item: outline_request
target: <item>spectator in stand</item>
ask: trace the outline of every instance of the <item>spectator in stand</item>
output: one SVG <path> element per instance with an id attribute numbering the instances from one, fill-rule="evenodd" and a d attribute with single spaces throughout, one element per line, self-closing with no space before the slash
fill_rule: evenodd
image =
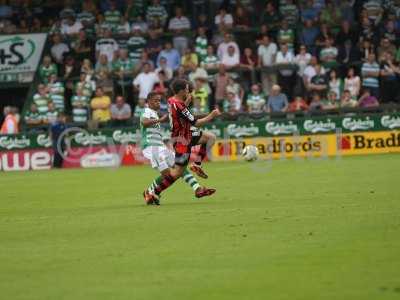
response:
<path id="1" fill-rule="evenodd" d="M 375 107 L 379 106 L 379 103 L 376 97 L 372 96 L 369 90 L 370 89 L 364 89 L 362 95 L 358 101 L 358 106 L 364 108 L 368 108 Z"/>
<path id="2" fill-rule="evenodd" d="M 48 94 L 48 90 L 44 84 L 39 84 L 38 88 L 38 92 L 33 96 L 33 103 L 35 103 L 37 107 L 38 111 L 42 118 L 44 118 L 47 116 L 48 108 L 48 104 L 51 100 Z"/>
<path id="3" fill-rule="evenodd" d="M 305 45 L 301 45 L 299 49 L 299 52 L 294 59 L 294 63 L 297 65 L 298 69 L 298 73 L 299 77 L 303 78 L 304 72 L 304 71 L 309 64 L 310 64 L 311 58 L 311 54 L 307 52 L 307 49 Z"/>
<path id="4" fill-rule="evenodd" d="M 57 75 L 53 74 L 49 77 L 48 85 L 47 83 L 47 89 L 49 92 L 49 97 L 50 99 L 54 104 L 57 111 L 62 112 L 65 110 L 65 95 L 64 97 L 65 90 L 64 83 L 58 80 Z"/>
<path id="5" fill-rule="evenodd" d="M 357 106 L 358 106 L 358 102 L 351 97 L 351 95 L 350 91 L 346 90 L 344 90 L 341 98 L 341 102 L 340 104 L 341 108 L 353 108 Z"/>
<path id="6" fill-rule="evenodd" d="M 336 44 L 340 46 L 344 46 L 344 44 L 348 41 L 350 41 L 353 45 L 357 44 L 358 40 L 358 34 L 356 30 L 356 28 L 352 28 L 350 22 L 344 19 L 341 23 L 341 27 L 336 37 Z"/>
<path id="7" fill-rule="evenodd" d="M 186 72 L 193 71 L 196 69 L 199 63 L 198 57 L 196 53 L 190 48 L 186 48 L 188 49 L 185 49 L 185 52 L 181 59 L 181 64 L 185 69 Z"/>
<path id="8" fill-rule="evenodd" d="M 353 45 L 351 40 L 348 40 L 344 42 L 344 46 L 343 46 L 339 48 L 338 57 L 337 56 L 338 62 L 339 62 L 344 65 L 355 64 L 359 63 L 361 60 L 361 54 L 359 50 L 356 46 Z"/>
<path id="9" fill-rule="evenodd" d="M 300 96 L 296 96 L 292 102 L 289 105 L 288 111 L 291 112 L 303 111 L 307 111 L 308 109 L 308 105 L 306 101 Z"/>
<path id="10" fill-rule="evenodd" d="M 379 23 L 383 15 L 382 1 L 376 0 L 366 0 L 368 1 L 364 1 L 363 8 L 365 9 L 368 19 L 369 19 L 376 25 Z"/>
<path id="11" fill-rule="evenodd" d="M 164 72 L 165 77 L 165 81 L 169 81 L 172 80 L 173 76 L 173 70 L 167 65 L 167 61 L 166 58 L 162 57 L 160 59 L 158 68 L 155 71 L 158 75 L 160 71 Z"/>
<path id="12" fill-rule="evenodd" d="M 146 15 L 146 19 L 149 24 L 151 24 L 158 21 L 155 20 L 159 20 L 163 26 L 165 25 L 168 18 L 168 14 L 164 6 L 161 5 L 159 0 L 152 0 L 150 5 L 147 8 Z"/>
<path id="13" fill-rule="evenodd" d="M 78 89 L 75 95 L 71 97 L 72 113 L 72 118 L 73 122 L 75 122 L 84 123 L 88 121 L 88 115 L 89 97 L 84 95 L 83 91 L 82 89 Z"/>
<path id="14" fill-rule="evenodd" d="M 229 114 L 233 115 L 239 113 L 241 110 L 241 101 L 239 97 L 235 92 L 234 90 L 227 88 L 226 93 L 226 98 L 223 102 L 223 111 Z"/>
<path id="15" fill-rule="evenodd" d="M 125 100 L 123 96 L 117 96 L 115 100 L 115 104 L 111 104 L 111 114 L 112 124 L 115 126 L 127 126 L 132 115 L 130 106 L 126 103 L 125 104 Z"/>
<path id="16" fill-rule="evenodd" d="M 285 44 L 288 46 L 289 51 L 293 54 L 294 54 L 294 50 L 295 34 L 294 30 L 290 28 L 289 27 L 288 21 L 284 18 L 281 22 L 281 26 L 277 34 L 277 40 L 280 45 Z"/>
<path id="17" fill-rule="evenodd" d="M 101 72 L 106 73 L 107 75 L 112 73 L 112 63 L 108 61 L 107 55 L 105 54 L 101 54 L 95 66 L 95 72 L 97 75 Z"/>
<path id="18" fill-rule="evenodd" d="M 318 93 L 322 96 L 325 95 L 328 89 L 328 82 L 326 77 L 321 71 L 321 65 L 317 64 L 316 66 L 315 64 L 315 70 L 316 74 L 311 78 L 311 82 L 308 86 L 310 92 L 314 93 Z"/>
<path id="19" fill-rule="evenodd" d="M 142 55 L 144 49 L 146 45 L 146 39 L 142 36 L 142 32 L 139 26 L 136 26 L 132 27 L 132 35 L 128 40 L 126 43 L 129 53 L 129 58 L 132 62 L 133 64 L 137 64 L 137 63 Z"/>
<path id="20" fill-rule="evenodd" d="M 111 110 L 110 112 L 111 101 L 109 96 L 105 95 L 102 87 L 97 87 L 96 89 L 96 93 L 94 99 L 93 97 L 90 104 L 92 111 L 92 120 L 102 123 L 106 123 L 106 122 L 110 121 L 111 117 Z"/>
<path id="21" fill-rule="evenodd" d="M 306 22 L 309 21 L 318 22 L 319 20 L 319 15 L 320 11 L 314 5 L 314 1 L 312 0 L 307 0 L 306 3 L 301 12 L 301 18 L 303 22 L 306 21 Z"/>
<path id="22" fill-rule="evenodd" d="M 231 14 L 229 14 L 224 6 L 221 6 L 219 10 L 219 12 L 215 17 L 214 22 L 216 26 L 223 30 L 231 29 L 233 25 L 233 18 Z"/>
<path id="23" fill-rule="evenodd" d="M 254 51 L 250 48 L 245 48 L 243 54 L 240 59 L 240 67 L 243 69 L 248 71 L 249 72 L 244 72 L 244 76 L 246 77 L 247 81 L 251 82 L 252 84 L 256 82 L 256 76 L 255 69 L 257 65 L 257 56 L 252 52 Z"/>
<path id="24" fill-rule="evenodd" d="M 228 84 L 230 76 L 227 73 L 225 68 L 222 64 L 219 66 L 219 70 L 214 79 L 215 93 L 214 98 L 217 106 L 221 106 L 224 99 L 225 99 L 226 94 L 226 88 Z"/>
<path id="25" fill-rule="evenodd" d="M 250 113 L 261 113 L 265 111 L 266 98 L 265 94 L 261 92 L 260 86 L 257 84 L 253 84 L 251 87 L 251 92 L 248 94 L 246 102 L 248 111 Z"/>
<path id="26" fill-rule="evenodd" d="M 316 66 L 318 65 L 318 61 L 316 57 L 314 56 L 312 56 L 309 65 L 304 69 L 303 76 L 303 80 L 305 87 L 309 90 L 310 87 L 309 86 L 311 82 L 311 80 L 316 74 Z M 325 73 L 325 69 L 322 67 L 320 67 L 320 72 L 323 76 Z"/>
<path id="27" fill-rule="evenodd" d="M 61 41 L 61 37 L 59 34 L 55 34 L 53 37 L 53 44 L 50 50 L 52 57 L 57 64 L 62 64 L 64 60 L 64 56 L 65 54 L 70 52 L 70 49 L 67 44 L 66 44 Z"/>
<path id="28" fill-rule="evenodd" d="M 237 95 L 242 103 L 243 101 L 245 92 L 244 91 L 242 87 L 238 82 L 234 80 L 232 76 L 230 76 L 228 80 L 228 83 L 226 87 L 227 91 L 229 88 L 229 90 L 234 91 L 235 95 Z"/>
<path id="29" fill-rule="evenodd" d="M 273 112 L 271 113 L 278 112 L 286 112 L 288 109 L 289 104 L 288 101 L 287 97 L 285 94 L 281 93 L 281 89 L 279 85 L 273 85 L 271 91 L 271 93 L 268 98 L 267 105 L 267 112 Z"/>
<path id="30" fill-rule="evenodd" d="M 96 86 L 95 82 L 91 80 L 90 76 L 84 73 L 81 73 L 79 79 L 79 81 L 75 83 L 74 91 L 77 92 L 77 90 L 82 90 L 84 96 L 91 97 L 93 93 L 95 90 Z"/>
<path id="31" fill-rule="evenodd" d="M 338 50 L 337 48 L 333 46 L 333 38 L 330 37 L 325 40 L 325 46 L 320 52 L 320 59 L 325 69 L 330 70 L 333 68 L 336 68 L 338 64 L 337 63 Z"/>
<path id="32" fill-rule="evenodd" d="M 48 109 L 45 120 L 45 123 L 50 124 L 52 124 L 56 122 L 59 114 L 53 102 L 51 101 L 49 101 L 48 104 Z"/>
<path id="33" fill-rule="evenodd" d="M 280 1 L 279 11 L 280 11 L 281 16 L 282 16 L 287 20 L 290 27 L 293 28 L 296 26 L 299 18 L 299 11 L 293 0 L 287 0 L 285 1 Z"/>
<path id="34" fill-rule="evenodd" d="M 226 53 L 224 53 L 221 59 L 221 64 L 223 64 L 227 70 L 231 70 L 239 66 L 240 64 L 240 56 L 239 51 L 238 53 L 233 45 L 230 45 L 228 48 Z"/>
<path id="35" fill-rule="evenodd" d="M 261 14 L 261 18 L 260 19 L 259 24 L 268 24 L 268 25 L 273 32 L 277 32 L 278 29 L 280 24 L 281 17 L 279 13 L 280 12 L 277 12 L 275 7 L 273 3 L 269 1 L 268 1 L 265 7 L 265 8 Z"/>
<path id="36" fill-rule="evenodd" d="M 295 85 L 296 80 L 294 66 L 294 58 L 292 52 L 290 52 L 287 44 L 281 44 L 281 50 L 277 52 L 276 58 L 275 65 L 278 66 L 278 83 L 281 87 L 283 92 L 291 99 L 292 97 L 292 92 Z"/>
<path id="37" fill-rule="evenodd" d="M 205 85 L 206 81 L 202 79 L 196 79 L 195 82 L 193 94 L 193 111 L 195 115 L 199 115 L 206 114 L 209 112 L 209 103 L 208 101 L 209 93 L 204 85 Z"/>
<path id="38" fill-rule="evenodd" d="M 392 52 L 386 52 L 382 61 L 381 60 L 380 72 L 380 76 L 381 82 L 380 80 L 381 91 L 380 96 L 381 102 L 385 103 L 394 102 L 397 100 L 400 95 L 399 83 L 400 69 L 394 62 L 394 58 Z"/>
<path id="39" fill-rule="evenodd" d="M 320 20 L 321 22 L 326 24 L 331 28 L 335 29 L 336 31 L 339 27 L 341 18 L 341 13 L 340 6 L 335 4 L 334 1 L 327 1 L 325 6 L 322 10 L 320 16 Z"/>
<path id="40" fill-rule="evenodd" d="M 135 105 L 134 116 L 136 118 L 140 118 L 141 115 L 144 111 L 146 107 L 146 100 L 141 98 L 140 97 L 136 106 Z"/>
<path id="41" fill-rule="evenodd" d="M 142 68 L 142 72 L 137 75 L 133 82 L 134 87 L 139 93 L 139 94 L 138 98 L 146 100 L 148 94 L 153 90 L 154 86 L 159 80 L 158 76 L 155 72 L 151 70 L 150 64 L 146 63 Z"/>
<path id="42" fill-rule="evenodd" d="M 82 61 L 80 60 L 88 59 L 93 62 L 95 58 L 94 51 L 94 44 L 92 40 L 88 38 L 87 33 L 83 30 L 82 29 L 79 33 L 77 40 L 74 42 L 73 46 L 72 46 L 75 53 L 76 59 Z"/>
<path id="43" fill-rule="evenodd" d="M 91 61 L 88 59 L 83 59 L 80 71 L 82 73 L 84 73 L 91 77 L 93 76 L 95 71 L 94 70 Z"/>
<path id="44" fill-rule="evenodd" d="M 0 134 L 5 134 L 3 135 L 10 134 L 18 134 L 19 132 L 19 127 L 18 123 L 19 123 L 16 113 L 17 112 L 16 108 L 10 106 L 6 106 L 3 111 L 4 119 L 3 123 L 0 129 Z"/>
<path id="45" fill-rule="evenodd" d="M 117 9 L 116 4 L 114 1 L 108 1 L 109 3 L 109 9 L 104 12 L 104 16 L 106 24 L 108 24 L 112 31 L 115 31 L 117 27 L 120 23 L 122 18 L 122 16 L 119 10 Z"/>
<path id="46" fill-rule="evenodd" d="M 161 71 L 156 72 L 158 76 L 159 80 L 159 82 L 155 84 L 154 89 L 153 87 L 153 92 L 155 92 L 161 95 L 163 96 L 161 97 L 166 97 L 168 93 L 169 83 L 166 78 L 165 72 L 163 70 L 159 70 Z"/>
<path id="47" fill-rule="evenodd" d="M 396 46 L 391 43 L 388 38 L 383 38 L 379 47 L 377 52 L 378 54 L 378 61 L 381 62 L 386 59 L 386 53 L 390 53 L 393 56 L 393 58 L 396 53 Z"/>
<path id="48" fill-rule="evenodd" d="M 258 67 L 268 67 L 272 66 L 275 62 L 277 50 L 277 45 L 271 41 L 269 36 L 264 35 L 259 46 L 257 51 L 258 57 Z M 276 81 L 275 75 L 265 71 L 261 71 L 261 77 L 263 89 L 264 93 L 268 95 L 273 85 Z"/>
<path id="49" fill-rule="evenodd" d="M 220 60 L 218 58 L 214 53 L 214 47 L 211 45 L 210 44 L 207 48 L 207 55 L 201 63 L 201 66 L 207 70 L 214 70 L 218 69 L 220 64 Z"/>
<path id="50" fill-rule="evenodd" d="M 61 28 L 61 32 L 62 34 L 74 39 L 75 38 L 78 36 L 79 32 L 83 27 L 81 23 L 81 22 L 76 20 L 75 16 L 71 15 L 67 17 L 66 21 L 62 23 Z"/>
<path id="51" fill-rule="evenodd" d="M 112 62 L 116 56 L 119 49 L 119 48 L 118 44 L 114 38 L 112 38 L 112 32 L 110 29 L 106 29 L 105 31 L 104 29 L 104 37 L 97 40 L 95 48 L 96 52 L 96 58 L 99 59 L 99 58 L 102 54 L 106 55 L 109 62 Z"/>
<path id="52" fill-rule="evenodd" d="M 223 42 L 219 44 L 217 51 L 217 55 L 220 60 L 222 61 L 223 57 L 228 54 L 228 49 L 230 46 L 234 47 L 235 53 L 240 53 L 240 50 L 238 45 L 233 39 L 232 35 L 229 33 L 225 33 Z"/>
<path id="53" fill-rule="evenodd" d="M 30 110 L 26 113 L 24 118 L 25 122 L 28 126 L 37 126 L 41 124 L 42 124 L 42 117 L 38 111 L 36 104 L 32 103 L 30 107 Z"/>
<path id="54" fill-rule="evenodd" d="M 316 38 L 317 38 L 319 34 L 319 30 L 314 24 L 312 20 L 307 20 L 304 22 L 304 26 L 301 32 L 300 38 L 300 42 L 305 45 L 306 45 L 307 49 L 311 54 L 315 54 L 316 49 L 315 46 Z"/>
<path id="55" fill-rule="evenodd" d="M 162 49 L 162 41 L 158 34 L 155 31 L 151 30 L 149 32 L 149 36 L 144 50 L 148 53 L 149 57 L 153 62 L 155 65 L 157 60 L 158 55 Z"/>
<path id="56" fill-rule="evenodd" d="M 183 15 L 183 11 L 181 7 L 176 7 L 175 10 L 175 17 L 171 19 L 170 19 L 168 27 L 169 31 L 171 32 L 174 37 L 173 38 L 173 44 L 174 48 L 178 50 L 178 52 L 182 55 L 188 47 L 189 43 L 187 36 L 186 37 L 185 32 L 190 30 L 191 26 L 189 19 L 185 16 Z"/>
<path id="57" fill-rule="evenodd" d="M 113 71 L 114 79 L 116 79 L 116 83 L 117 93 L 125 95 L 129 102 L 133 104 L 133 94 L 131 86 L 131 83 L 133 79 L 133 73 L 134 67 L 133 62 L 129 58 L 127 49 L 120 49 L 119 52 L 118 59 L 116 59 L 112 65 Z"/>
<path id="58" fill-rule="evenodd" d="M 131 27 L 139 27 L 141 30 L 142 34 L 143 34 L 147 35 L 149 32 L 149 27 L 147 23 L 143 18 L 142 16 L 138 16 L 136 20 L 133 23 L 132 21 Z"/>
<path id="59" fill-rule="evenodd" d="M 181 63 L 181 59 L 180 55 L 178 51 L 172 47 L 172 43 L 168 40 L 165 44 L 164 48 L 159 54 L 157 60 L 157 67 L 161 66 L 160 65 L 159 60 L 160 62 L 161 57 L 163 57 L 167 60 L 167 64 L 173 71 L 177 70 Z"/>
<path id="60" fill-rule="evenodd" d="M 53 63 L 50 56 L 46 55 L 47 56 L 44 56 L 42 64 L 39 67 L 39 76 L 42 82 L 46 83 L 49 77 L 53 74 L 57 75 L 58 71 L 57 65 Z"/>
<path id="61" fill-rule="evenodd" d="M 343 81 L 342 79 L 337 77 L 337 73 L 334 69 L 330 71 L 329 75 L 328 90 L 328 94 L 330 91 L 334 91 L 337 98 L 339 100 L 343 90 Z"/>
<path id="62" fill-rule="evenodd" d="M 323 110 L 331 110 L 338 109 L 340 105 L 340 103 L 339 99 L 340 99 L 334 90 L 330 90 L 332 91 L 329 91 L 328 96 L 326 101 L 323 101 Z"/>
<path id="63" fill-rule="evenodd" d="M 367 62 L 363 63 L 361 70 L 362 78 L 363 78 L 362 83 L 363 88 L 368 88 L 375 97 L 379 97 L 379 83 L 380 67 L 378 63 L 376 62 L 376 58 L 375 54 L 371 52 L 372 53 L 369 53 Z"/>
<path id="64" fill-rule="evenodd" d="M 62 78 L 66 83 L 67 88 L 72 82 L 72 81 L 76 79 L 79 76 L 80 72 L 79 66 L 77 64 L 73 56 L 69 55 L 65 58 L 65 61 L 60 70 L 60 78 Z"/>
<path id="65" fill-rule="evenodd" d="M 321 100 L 321 95 L 318 93 L 314 93 L 313 92 L 311 101 L 309 105 L 309 111 L 313 112 L 314 111 L 320 111 L 324 109 L 323 101 L 324 102 L 326 101 Z"/>
<path id="66" fill-rule="evenodd" d="M 243 31 L 247 31 L 249 28 L 251 24 L 248 10 L 242 5 L 237 5 L 235 9 L 235 12 L 233 17 L 234 27 Z"/>
<path id="67" fill-rule="evenodd" d="M 353 67 L 352 67 L 348 69 L 347 76 L 345 79 L 344 86 L 344 90 L 349 90 L 350 94 L 353 99 L 357 99 L 360 91 L 361 86 L 361 82 L 360 77 L 355 75 L 355 71 Z"/>
<path id="68" fill-rule="evenodd" d="M 208 39 L 207 39 L 205 27 L 199 27 L 197 30 L 198 35 L 197 36 L 195 40 L 195 51 L 199 58 L 199 61 L 202 62 L 205 58 L 207 55 Z"/>
<path id="69" fill-rule="evenodd" d="M 134 73 L 136 73 L 140 72 L 145 64 L 149 64 L 150 65 L 150 69 L 153 70 L 155 69 L 153 61 L 149 59 L 148 54 L 144 51 L 143 51 L 140 59 L 137 63 L 134 68 Z"/>

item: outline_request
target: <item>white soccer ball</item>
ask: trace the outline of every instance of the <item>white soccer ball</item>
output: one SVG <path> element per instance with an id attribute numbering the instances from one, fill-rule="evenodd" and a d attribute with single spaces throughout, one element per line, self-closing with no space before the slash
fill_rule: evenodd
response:
<path id="1" fill-rule="evenodd" d="M 249 161 L 254 161 L 258 159 L 259 153 L 258 149 L 256 146 L 252 145 L 247 145 L 242 151 L 242 155 L 245 160 L 251 162 Z"/>

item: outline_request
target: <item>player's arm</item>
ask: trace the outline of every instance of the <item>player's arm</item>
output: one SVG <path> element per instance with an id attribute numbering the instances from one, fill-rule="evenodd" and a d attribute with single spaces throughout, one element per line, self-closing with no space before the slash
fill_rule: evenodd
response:
<path id="1" fill-rule="evenodd" d="M 164 122 L 168 119 L 168 115 L 165 115 L 158 119 L 141 118 L 141 123 L 145 128 L 148 127 L 152 126 L 156 124 Z"/>
<path id="2" fill-rule="evenodd" d="M 194 126 L 199 127 L 201 127 L 212 121 L 215 118 L 221 115 L 221 111 L 220 113 L 219 109 L 214 109 L 213 111 L 206 116 L 202 118 L 196 120 L 194 124 Z"/>

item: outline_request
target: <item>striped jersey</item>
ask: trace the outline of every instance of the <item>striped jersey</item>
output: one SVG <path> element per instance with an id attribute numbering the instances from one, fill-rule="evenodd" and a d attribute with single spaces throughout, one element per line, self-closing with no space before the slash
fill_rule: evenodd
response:
<path id="1" fill-rule="evenodd" d="M 199 57 L 201 62 L 202 62 L 207 55 L 207 53 L 208 41 L 206 37 L 204 37 L 198 36 L 195 41 L 195 51 Z"/>
<path id="2" fill-rule="evenodd" d="M 161 5 L 150 5 L 152 6 L 148 6 L 147 11 L 146 18 L 148 22 L 153 23 L 155 19 L 160 19 L 161 23 L 164 24 L 165 24 L 166 20 L 167 20 L 168 16 L 166 9 Z"/>
<path id="3" fill-rule="evenodd" d="M 89 103 L 89 98 L 86 96 L 82 96 L 74 95 L 71 99 L 71 103 L 73 108 L 72 111 L 73 122 L 86 122 L 88 119 L 88 112 L 87 107 Z"/>
<path id="4" fill-rule="evenodd" d="M 158 120 L 159 118 L 158 113 L 154 110 L 150 108 L 146 107 L 140 117 L 141 142 L 141 148 L 144 149 L 147 147 L 152 146 L 164 146 L 163 140 L 162 137 L 161 127 L 159 123 L 154 124 L 154 125 L 148 127 L 144 127 L 143 124 L 143 120 L 146 119 L 154 119 Z"/>
<path id="5" fill-rule="evenodd" d="M 367 62 L 362 65 L 361 71 L 363 79 L 362 81 L 362 85 L 366 87 L 371 87 L 376 88 L 374 87 L 379 87 L 379 78 L 377 77 L 371 77 L 367 76 L 367 73 L 370 72 L 379 72 L 380 70 L 380 66 L 375 62 L 371 64 Z"/>
<path id="6" fill-rule="evenodd" d="M 46 115 L 48 111 L 48 104 L 50 100 L 48 95 L 41 95 L 38 93 L 33 96 L 33 102 L 36 104 L 39 114 L 44 115 Z"/>
<path id="7" fill-rule="evenodd" d="M 146 40 L 143 37 L 139 36 L 132 36 L 127 42 L 127 47 L 129 52 L 129 56 L 132 61 L 135 62 L 139 61 L 146 44 Z"/>

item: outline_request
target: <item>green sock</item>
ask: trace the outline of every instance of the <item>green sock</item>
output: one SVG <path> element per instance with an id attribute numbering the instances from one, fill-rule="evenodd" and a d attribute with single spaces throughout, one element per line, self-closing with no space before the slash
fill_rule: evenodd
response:
<path id="1" fill-rule="evenodd" d="M 185 182 L 192 187 L 192 188 L 195 192 L 200 186 L 196 178 L 186 169 L 183 173 L 182 177 Z"/>
<path id="2" fill-rule="evenodd" d="M 156 186 L 160 185 L 162 181 L 162 176 L 160 176 L 156 178 L 148 188 L 148 191 L 154 193 L 155 191 Z"/>

